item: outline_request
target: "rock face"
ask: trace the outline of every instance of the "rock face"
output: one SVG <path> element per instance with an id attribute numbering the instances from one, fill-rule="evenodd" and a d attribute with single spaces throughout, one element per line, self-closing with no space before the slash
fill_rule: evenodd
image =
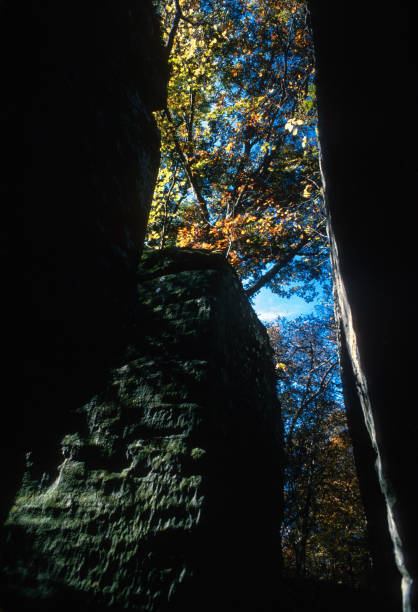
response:
<path id="1" fill-rule="evenodd" d="M 75 1 L 67 5 L 50 0 L 34 0 L 26 6 L 7 0 L 0 3 L 2 83 L 1 117 L 6 119 L 2 137 L 9 161 L 1 187 L 9 211 L 18 210 L 19 248 L 24 266 L 6 296 L 20 294 L 24 310 L 13 330 L 13 344 L 24 357 L 25 398 L 11 406 L 7 427 L 0 427 L 0 461 L 2 481 L 0 520 L 9 517 L 1 536 L 2 588 L 0 606 L 6 610 L 74 610 L 134 609 L 163 611 L 255 609 L 271 591 L 280 556 L 278 538 L 281 508 L 281 429 L 271 356 L 266 334 L 248 304 L 236 276 L 221 257 L 177 252 L 148 256 L 138 280 L 138 265 L 159 159 L 159 135 L 151 112 L 164 107 L 168 68 L 151 0 Z M 17 137 L 21 124 L 24 115 L 24 151 Z M 16 208 L 11 204 L 13 194 L 25 200 Z"/>
<path id="2" fill-rule="evenodd" d="M 266 332 L 249 304 L 236 275 L 222 256 L 193 251 L 168 250 L 145 254 L 139 276 L 139 298 L 128 345 L 108 373 L 106 383 L 78 411 L 78 429 L 69 429 L 62 438 L 62 458 L 56 457 L 56 470 L 35 481 L 36 465 L 29 466 L 6 525 L 5 571 L 2 604 L 8 610 L 104 609 L 153 610 L 244 610 L 267 609 L 264 597 L 270 597 L 278 568 L 279 544 L 277 539 L 281 516 L 281 424 L 271 352 Z"/>
<path id="3" fill-rule="evenodd" d="M 412 196 L 416 188 L 416 168 L 410 157 L 402 154 L 416 138 L 416 124 L 407 132 L 388 128 L 389 117 L 401 117 L 413 100 L 411 75 L 416 73 L 408 49 L 408 11 L 381 11 L 376 2 L 359 9 L 311 0 L 309 4 L 313 26 L 317 69 L 317 84 L 320 140 L 327 201 L 338 316 L 341 322 L 345 385 L 347 396 L 352 398 L 348 411 L 366 509 L 372 529 L 376 558 L 388 559 L 387 539 L 378 528 L 387 513 L 386 528 L 392 539 L 392 556 L 402 577 L 403 606 L 405 611 L 417 610 L 418 544 L 416 489 L 416 467 L 418 463 L 418 428 L 410 382 L 415 375 L 415 365 L 410 356 L 411 341 L 415 347 L 416 327 L 416 306 L 409 293 L 414 283 L 416 254 L 412 228 L 409 223 Z M 380 567 L 380 589 L 399 592 L 392 609 L 400 609 L 399 579 L 387 561 L 386 568 Z M 370 467 L 374 458 L 377 468 L 374 485 Z M 387 508 L 382 507 L 383 497 L 375 485 L 378 477 Z"/>
<path id="4" fill-rule="evenodd" d="M 16 193 L 24 198 L 24 205 L 19 201 L 18 246 L 24 264 L 17 284 L 24 310 L 13 337 L 13 346 L 21 345 L 24 356 L 26 395 L 23 409 L 14 409 L 8 429 L 2 428 L 0 465 L 13 464 L 16 469 L 2 471 L 2 504 L 0 520 L 4 518 L 21 476 L 19 465 L 30 440 L 35 454 L 46 463 L 54 440 L 77 417 L 71 413 L 70 406 L 88 396 L 109 361 L 117 351 L 135 300 L 137 263 L 141 249 L 159 161 L 159 136 L 151 111 L 164 107 L 167 76 L 167 64 L 151 0 L 111 2 L 73 2 L 65 5 L 51 0 L 33 1 L 23 7 L 14 2 L 2 2 L 0 10 L 3 75 L 2 118 L 6 118 L 3 135 L 10 162 L 3 189 L 8 210 L 13 209 L 11 198 Z M 24 154 L 18 136 L 24 110 Z M 20 147 L 18 158 L 13 157 L 18 142 Z"/>

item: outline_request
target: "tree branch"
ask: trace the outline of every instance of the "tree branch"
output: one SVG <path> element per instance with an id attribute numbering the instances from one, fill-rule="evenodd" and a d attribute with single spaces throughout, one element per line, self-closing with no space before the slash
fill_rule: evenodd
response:
<path id="1" fill-rule="evenodd" d="M 268 271 L 259 279 L 252 285 L 245 290 L 246 295 L 249 297 L 253 295 L 263 287 L 267 283 L 273 279 L 278 273 L 282 269 L 291 262 L 295 255 L 307 244 L 313 238 L 305 234 L 304 238 L 297 244 L 292 251 L 287 253 L 286 256 L 281 259 Z"/>
<path id="2" fill-rule="evenodd" d="M 182 14 L 181 8 L 179 2 L 179 0 L 175 0 L 176 11 L 174 17 L 173 21 L 165 48 L 167 56 L 168 57 L 171 53 L 174 42 L 175 37 L 178 27 Z"/>
<path id="3" fill-rule="evenodd" d="M 177 162 L 175 168 L 172 178 L 170 186 L 164 202 L 164 214 L 160 239 L 160 244 L 159 248 L 162 249 L 164 248 L 166 236 L 167 228 L 168 209 L 168 205 L 175 183 L 178 167 Z"/>
<path id="4" fill-rule="evenodd" d="M 296 255 L 312 240 L 312 236 L 308 235 L 305 232 L 304 236 L 295 247 L 282 258 L 276 264 L 251 286 L 244 290 L 247 296 L 249 297 L 253 295 L 276 276 L 278 272 L 291 262 L 295 255 Z M 324 218 L 312 231 L 316 232 L 320 226 L 326 222 Z"/>
<path id="5" fill-rule="evenodd" d="M 293 434 L 295 426 L 303 411 L 306 407 L 310 403 L 317 398 L 320 394 L 325 392 L 331 380 L 330 378 L 327 382 L 327 377 L 337 365 L 339 359 L 334 359 L 323 375 L 320 382 L 318 389 L 308 397 L 302 400 L 292 419 L 285 442 L 285 448 L 289 453 L 293 442 Z M 308 383 L 310 384 L 312 370 L 309 374 L 309 379 Z"/>
<path id="6" fill-rule="evenodd" d="M 165 48 L 166 53 L 168 57 L 171 53 L 178 27 L 180 20 L 182 20 L 194 26 L 200 25 L 187 18 L 183 13 L 180 4 L 179 0 L 174 0 L 175 2 L 176 11 Z"/>
<path id="7" fill-rule="evenodd" d="M 164 113 L 169 123 L 171 133 L 177 154 L 178 154 L 181 164 L 185 172 L 199 208 L 206 224 L 209 224 L 209 213 L 207 203 L 202 193 L 199 185 L 193 173 L 190 165 L 181 147 L 181 145 L 176 133 L 173 119 L 168 108 L 164 109 Z"/>

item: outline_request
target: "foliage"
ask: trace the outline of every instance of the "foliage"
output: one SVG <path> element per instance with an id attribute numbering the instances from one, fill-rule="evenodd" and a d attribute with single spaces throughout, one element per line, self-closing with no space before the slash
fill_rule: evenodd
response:
<path id="1" fill-rule="evenodd" d="M 283 297 L 295 292 L 308 299 L 315 294 L 315 281 L 325 282 L 328 272 L 328 248 L 325 234 L 317 148 L 313 53 L 303 0 L 156 0 L 161 16 L 171 70 L 167 108 L 156 116 L 162 136 L 162 160 L 149 222 L 147 244 L 154 248 L 175 246 L 221 251 L 235 268 L 250 296 L 265 285 Z M 369 565 L 364 518 L 338 382 L 335 332 L 331 318 L 310 317 L 292 322 L 281 320 L 268 330 L 275 352 L 279 391 L 283 409 L 286 444 L 286 507 L 283 528 L 284 556 L 287 567 L 297 573 L 359 585 Z"/>
<path id="2" fill-rule="evenodd" d="M 313 58 L 304 2 L 297 0 L 185 0 L 157 3 L 170 56 L 171 77 L 169 85 L 167 109 L 157 115 L 162 137 L 162 161 L 149 222 L 147 241 L 148 246 L 160 248 L 173 245 L 222 251 L 246 284 L 250 295 L 266 284 L 281 295 L 297 292 L 308 297 L 312 295 L 313 281 L 322 275 L 322 261 L 327 257 L 320 189 L 317 147 Z"/>
<path id="3" fill-rule="evenodd" d="M 370 568 L 364 512 L 362 507 L 349 434 L 341 397 L 333 318 L 328 317 L 311 316 L 290 321 L 280 319 L 268 329 L 275 355 L 278 384 L 284 419 L 286 463 L 285 470 L 285 511 L 282 531 L 284 562 L 288 570 L 297 574 L 363 587 Z"/>

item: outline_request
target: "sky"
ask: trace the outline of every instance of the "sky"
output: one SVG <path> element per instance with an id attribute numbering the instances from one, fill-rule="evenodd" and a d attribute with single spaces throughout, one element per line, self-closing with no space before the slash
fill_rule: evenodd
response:
<path id="1" fill-rule="evenodd" d="M 270 290 L 263 287 L 255 297 L 253 303 L 253 307 L 261 322 L 265 324 L 273 321 L 279 316 L 286 317 L 292 319 L 300 315 L 312 313 L 320 300 L 315 300 L 309 303 L 299 297 L 283 298 L 279 297 Z"/>

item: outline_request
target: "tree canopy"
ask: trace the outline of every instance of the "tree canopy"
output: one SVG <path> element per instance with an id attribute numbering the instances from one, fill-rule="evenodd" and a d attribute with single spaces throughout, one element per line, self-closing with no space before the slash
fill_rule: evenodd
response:
<path id="1" fill-rule="evenodd" d="M 285 436 L 285 502 L 282 541 L 285 568 L 292 573 L 357 586 L 366 586 L 370 574 L 371 562 L 368 547 L 366 523 L 355 467 L 351 443 L 341 394 L 334 319 L 329 315 L 300 317 L 292 321 L 281 319 L 267 328 L 275 356 L 279 395 L 281 401 Z"/>
<path id="2" fill-rule="evenodd" d="M 240 277 L 249 297 L 265 286 L 284 298 L 295 293 L 307 299 L 314 297 L 318 283 L 329 285 L 329 262 L 317 143 L 313 51 L 304 0 L 157 0 L 171 71 L 167 107 L 156 115 L 162 138 L 160 169 L 148 226 L 147 245 L 155 249 L 170 246 L 206 249 L 223 253 Z M 285 434 L 285 514 L 282 532 L 285 566 L 298 574 L 360 585 L 370 566 L 366 540 L 365 523 L 339 385 L 335 331 L 331 315 L 289 321 L 281 319 L 268 330 L 275 355 L 279 394 L 282 405 Z"/>
<path id="3" fill-rule="evenodd" d="M 240 276 L 249 296 L 265 285 L 282 296 L 294 292 L 309 298 L 315 290 L 313 281 L 322 278 L 327 252 L 319 173 L 316 122 L 313 55 L 304 1 L 296 0 L 174 0 L 158 3 L 171 70 L 167 107 L 157 118 L 162 137 L 162 159 L 148 228 L 147 245 L 156 248 L 175 245 L 182 247 L 204 248 L 223 252 Z"/>

